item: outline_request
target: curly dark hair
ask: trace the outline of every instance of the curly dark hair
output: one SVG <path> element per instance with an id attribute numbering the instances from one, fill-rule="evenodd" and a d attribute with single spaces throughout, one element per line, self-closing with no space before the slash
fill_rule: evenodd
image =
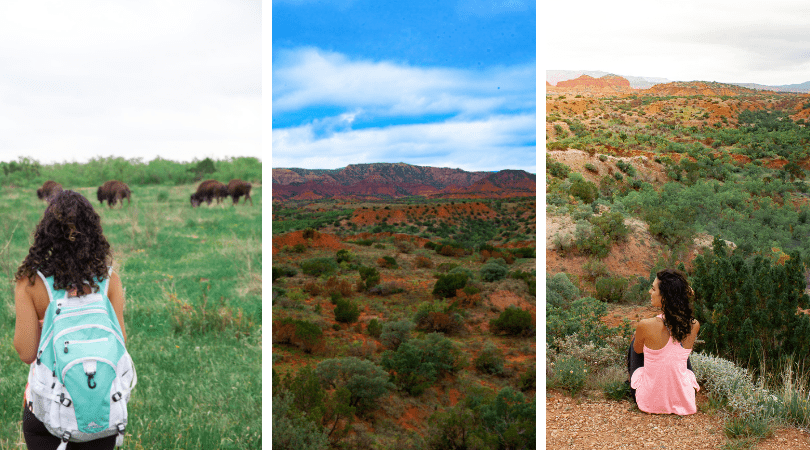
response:
<path id="1" fill-rule="evenodd" d="M 689 284 L 685 275 L 680 271 L 672 269 L 666 269 L 658 272 L 656 275 L 659 280 L 659 288 L 662 298 L 662 306 L 665 324 L 670 331 L 673 339 L 679 342 L 683 341 L 691 332 L 691 325 L 693 320 L 692 309 L 690 301 L 694 294 L 692 289 Z"/>
<path id="2" fill-rule="evenodd" d="M 66 190 L 56 195 L 46 209 L 34 233 L 34 242 L 14 277 L 16 281 L 26 278 L 34 285 L 37 270 L 47 276 L 54 276 L 54 288 L 61 290 L 81 289 L 88 283 L 93 291 L 98 289 L 97 282 L 109 277 L 108 270 L 112 263 L 111 246 L 103 234 L 100 217 L 86 198 L 77 192 Z"/>

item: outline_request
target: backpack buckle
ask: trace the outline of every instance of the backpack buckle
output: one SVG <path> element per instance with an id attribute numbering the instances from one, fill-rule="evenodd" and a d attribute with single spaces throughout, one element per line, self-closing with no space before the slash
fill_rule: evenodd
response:
<path id="1" fill-rule="evenodd" d="M 122 395 L 120 391 L 115 393 L 112 396 L 112 400 L 115 402 L 119 401 L 122 397 Z"/>
<path id="2" fill-rule="evenodd" d="M 73 402 L 69 399 L 65 398 L 65 394 L 63 392 L 60 397 L 60 404 L 61 404 L 66 407 L 69 407 L 72 403 Z M 69 433 L 68 436 L 69 438 Z"/>

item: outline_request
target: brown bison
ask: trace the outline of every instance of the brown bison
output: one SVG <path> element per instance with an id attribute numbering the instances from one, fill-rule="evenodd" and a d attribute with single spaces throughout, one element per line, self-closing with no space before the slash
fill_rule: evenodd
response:
<path id="1" fill-rule="evenodd" d="M 108 205 L 111 209 L 118 201 L 121 201 L 121 206 L 123 209 L 123 200 L 125 197 L 130 205 L 131 201 L 131 191 L 125 183 L 114 180 L 106 182 L 97 189 L 97 197 L 102 205 L 105 200 L 108 201 Z"/>
<path id="2" fill-rule="evenodd" d="M 252 200 L 250 196 L 250 192 L 252 185 L 244 181 L 237 179 L 233 179 L 228 183 L 227 190 L 228 194 L 232 197 L 234 206 L 238 203 L 240 197 L 245 196 L 245 204 L 249 199 L 253 206 Z"/>
<path id="3" fill-rule="evenodd" d="M 215 180 L 206 180 L 199 185 L 196 192 L 190 196 L 190 200 L 192 207 L 198 207 L 204 200 L 209 206 L 214 198 L 216 199 L 218 204 L 221 203 L 223 198 L 228 196 L 228 188 L 223 184 Z"/>
<path id="4" fill-rule="evenodd" d="M 62 185 L 52 180 L 47 180 L 40 189 L 37 190 L 37 195 L 38 199 L 43 200 L 43 199 L 49 202 L 53 196 L 62 191 L 63 189 Z"/>

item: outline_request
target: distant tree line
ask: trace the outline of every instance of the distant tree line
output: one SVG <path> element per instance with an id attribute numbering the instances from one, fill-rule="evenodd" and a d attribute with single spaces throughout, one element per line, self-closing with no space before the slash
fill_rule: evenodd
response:
<path id="1" fill-rule="evenodd" d="M 44 165 L 33 159 L 21 157 L 17 161 L 0 162 L 0 186 L 31 187 L 40 185 L 48 180 L 54 180 L 62 184 L 67 188 L 75 186 L 96 186 L 108 180 L 115 179 L 131 185 L 176 185 L 194 183 L 206 178 L 213 178 L 225 182 L 236 178 L 255 183 L 261 182 L 262 162 L 255 157 L 235 157 L 222 160 L 214 160 L 207 158 L 190 162 L 176 162 L 158 157 L 151 161 L 145 163 L 142 158 L 104 157 L 96 157 L 85 163 L 67 162 Z"/>

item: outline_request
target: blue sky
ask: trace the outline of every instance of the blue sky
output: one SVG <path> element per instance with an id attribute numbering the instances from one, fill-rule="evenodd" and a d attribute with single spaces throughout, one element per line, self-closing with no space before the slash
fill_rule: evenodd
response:
<path id="1" fill-rule="evenodd" d="M 274 0 L 272 8 L 272 166 L 332 169 L 355 163 L 402 162 L 418 165 L 479 170 L 520 169 L 536 173 L 536 9 L 534 1 L 466 1 L 418 2 L 355 0 L 312 1 L 302 0 Z"/>

